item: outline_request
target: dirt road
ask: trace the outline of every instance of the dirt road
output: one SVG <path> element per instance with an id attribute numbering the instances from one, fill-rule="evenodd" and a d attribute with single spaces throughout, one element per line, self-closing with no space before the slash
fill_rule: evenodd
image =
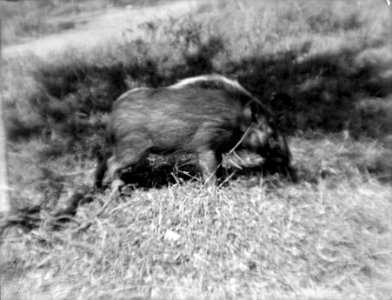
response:
<path id="1" fill-rule="evenodd" d="M 138 30 L 138 25 L 147 21 L 165 19 L 182 15 L 189 13 L 197 8 L 202 1 L 187 0 L 189 1 L 178 1 L 151 7 L 137 8 L 129 7 L 121 9 L 112 9 L 99 16 L 94 16 L 85 24 L 58 34 L 46 36 L 26 43 L 4 47 L 2 50 L 2 55 L 3 59 L 8 59 L 26 55 L 30 53 L 36 55 L 41 58 L 49 59 L 56 53 L 60 53 L 70 48 L 79 51 L 88 51 L 98 46 L 118 41 L 125 38 L 129 39 L 136 35 Z"/>

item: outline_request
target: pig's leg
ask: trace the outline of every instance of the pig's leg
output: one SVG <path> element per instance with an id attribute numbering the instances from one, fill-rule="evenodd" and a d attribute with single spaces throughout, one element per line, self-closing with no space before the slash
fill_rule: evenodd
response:
<path id="1" fill-rule="evenodd" d="M 212 150 L 200 150 L 198 153 L 198 160 L 201 171 L 202 171 L 203 179 L 206 185 L 210 187 L 215 185 L 216 181 L 217 173 L 219 173 L 220 167 L 222 160 L 222 155 Z"/>
<path id="2" fill-rule="evenodd" d="M 112 191 L 115 189 L 119 190 L 125 184 L 121 179 L 121 173 L 128 169 L 134 169 L 144 161 L 148 154 L 148 150 L 151 144 L 144 140 L 142 141 L 138 140 L 131 143 L 123 143 L 116 146 L 115 153 L 108 161 L 108 176 L 112 181 Z"/>

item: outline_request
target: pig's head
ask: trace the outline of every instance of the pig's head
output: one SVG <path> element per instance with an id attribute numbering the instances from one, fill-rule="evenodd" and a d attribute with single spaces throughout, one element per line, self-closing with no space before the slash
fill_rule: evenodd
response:
<path id="1" fill-rule="evenodd" d="M 252 105 L 250 112 L 245 110 L 243 114 L 247 115 L 250 122 L 245 130 L 246 134 L 243 143 L 244 147 L 260 155 L 267 160 L 269 164 L 276 164 L 278 169 L 283 168 L 289 168 L 291 161 L 291 153 L 284 135 L 280 133 L 270 112 L 264 106 L 258 105 L 256 106 Z"/>

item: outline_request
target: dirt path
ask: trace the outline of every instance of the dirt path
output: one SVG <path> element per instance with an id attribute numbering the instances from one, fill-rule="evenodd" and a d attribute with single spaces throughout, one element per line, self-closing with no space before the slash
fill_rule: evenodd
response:
<path id="1" fill-rule="evenodd" d="M 2 50 L 2 55 L 3 59 L 8 59 L 26 55 L 30 53 L 36 55 L 41 58 L 51 58 L 56 53 L 60 53 L 67 49 L 71 48 L 80 51 L 88 51 L 100 45 L 106 44 L 135 36 L 139 25 L 147 21 L 179 16 L 195 10 L 202 1 L 187 0 L 189 1 L 178 1 L 157 6 L 141 8 L 135 8 L 113 9 L 107 11 L 102 15 L 93 17 L 85 24 L 64 32 L 58 34 L 46 36 L 26 43 L 4 47 Z"/>

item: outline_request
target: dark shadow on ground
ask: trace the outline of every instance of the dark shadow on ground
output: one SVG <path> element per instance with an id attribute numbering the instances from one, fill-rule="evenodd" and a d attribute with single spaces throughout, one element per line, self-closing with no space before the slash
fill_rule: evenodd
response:
<path id="1" fill-rule="evenodd" d="M 160 157 L 155 161 L 151 161 L 144 164 L 131 172 L 124 172 L 121 177 L 125 184 L 133 188 L 140 188 L 145 189 L 166 187 L 175 184 L 182 184 L 194 180 L 202 182 L 202 178 L 200 170 L 194 158 L 190 157 L 180 158 L 176 160 L 172 158 L 170 160 Z M 272 162 L 268 161 L 263 161 L 262 163 L 246 166 L 236 167 L 226 163 L 219 173 L 217 180 L 217 186 L 228 185 L 229 180 L 241 179 L 248 179 L 255 176 L 268 176 L 273 175 L 294 182 L 298 180 L 296 172 L 294 168 L 283 168 Z"/>

